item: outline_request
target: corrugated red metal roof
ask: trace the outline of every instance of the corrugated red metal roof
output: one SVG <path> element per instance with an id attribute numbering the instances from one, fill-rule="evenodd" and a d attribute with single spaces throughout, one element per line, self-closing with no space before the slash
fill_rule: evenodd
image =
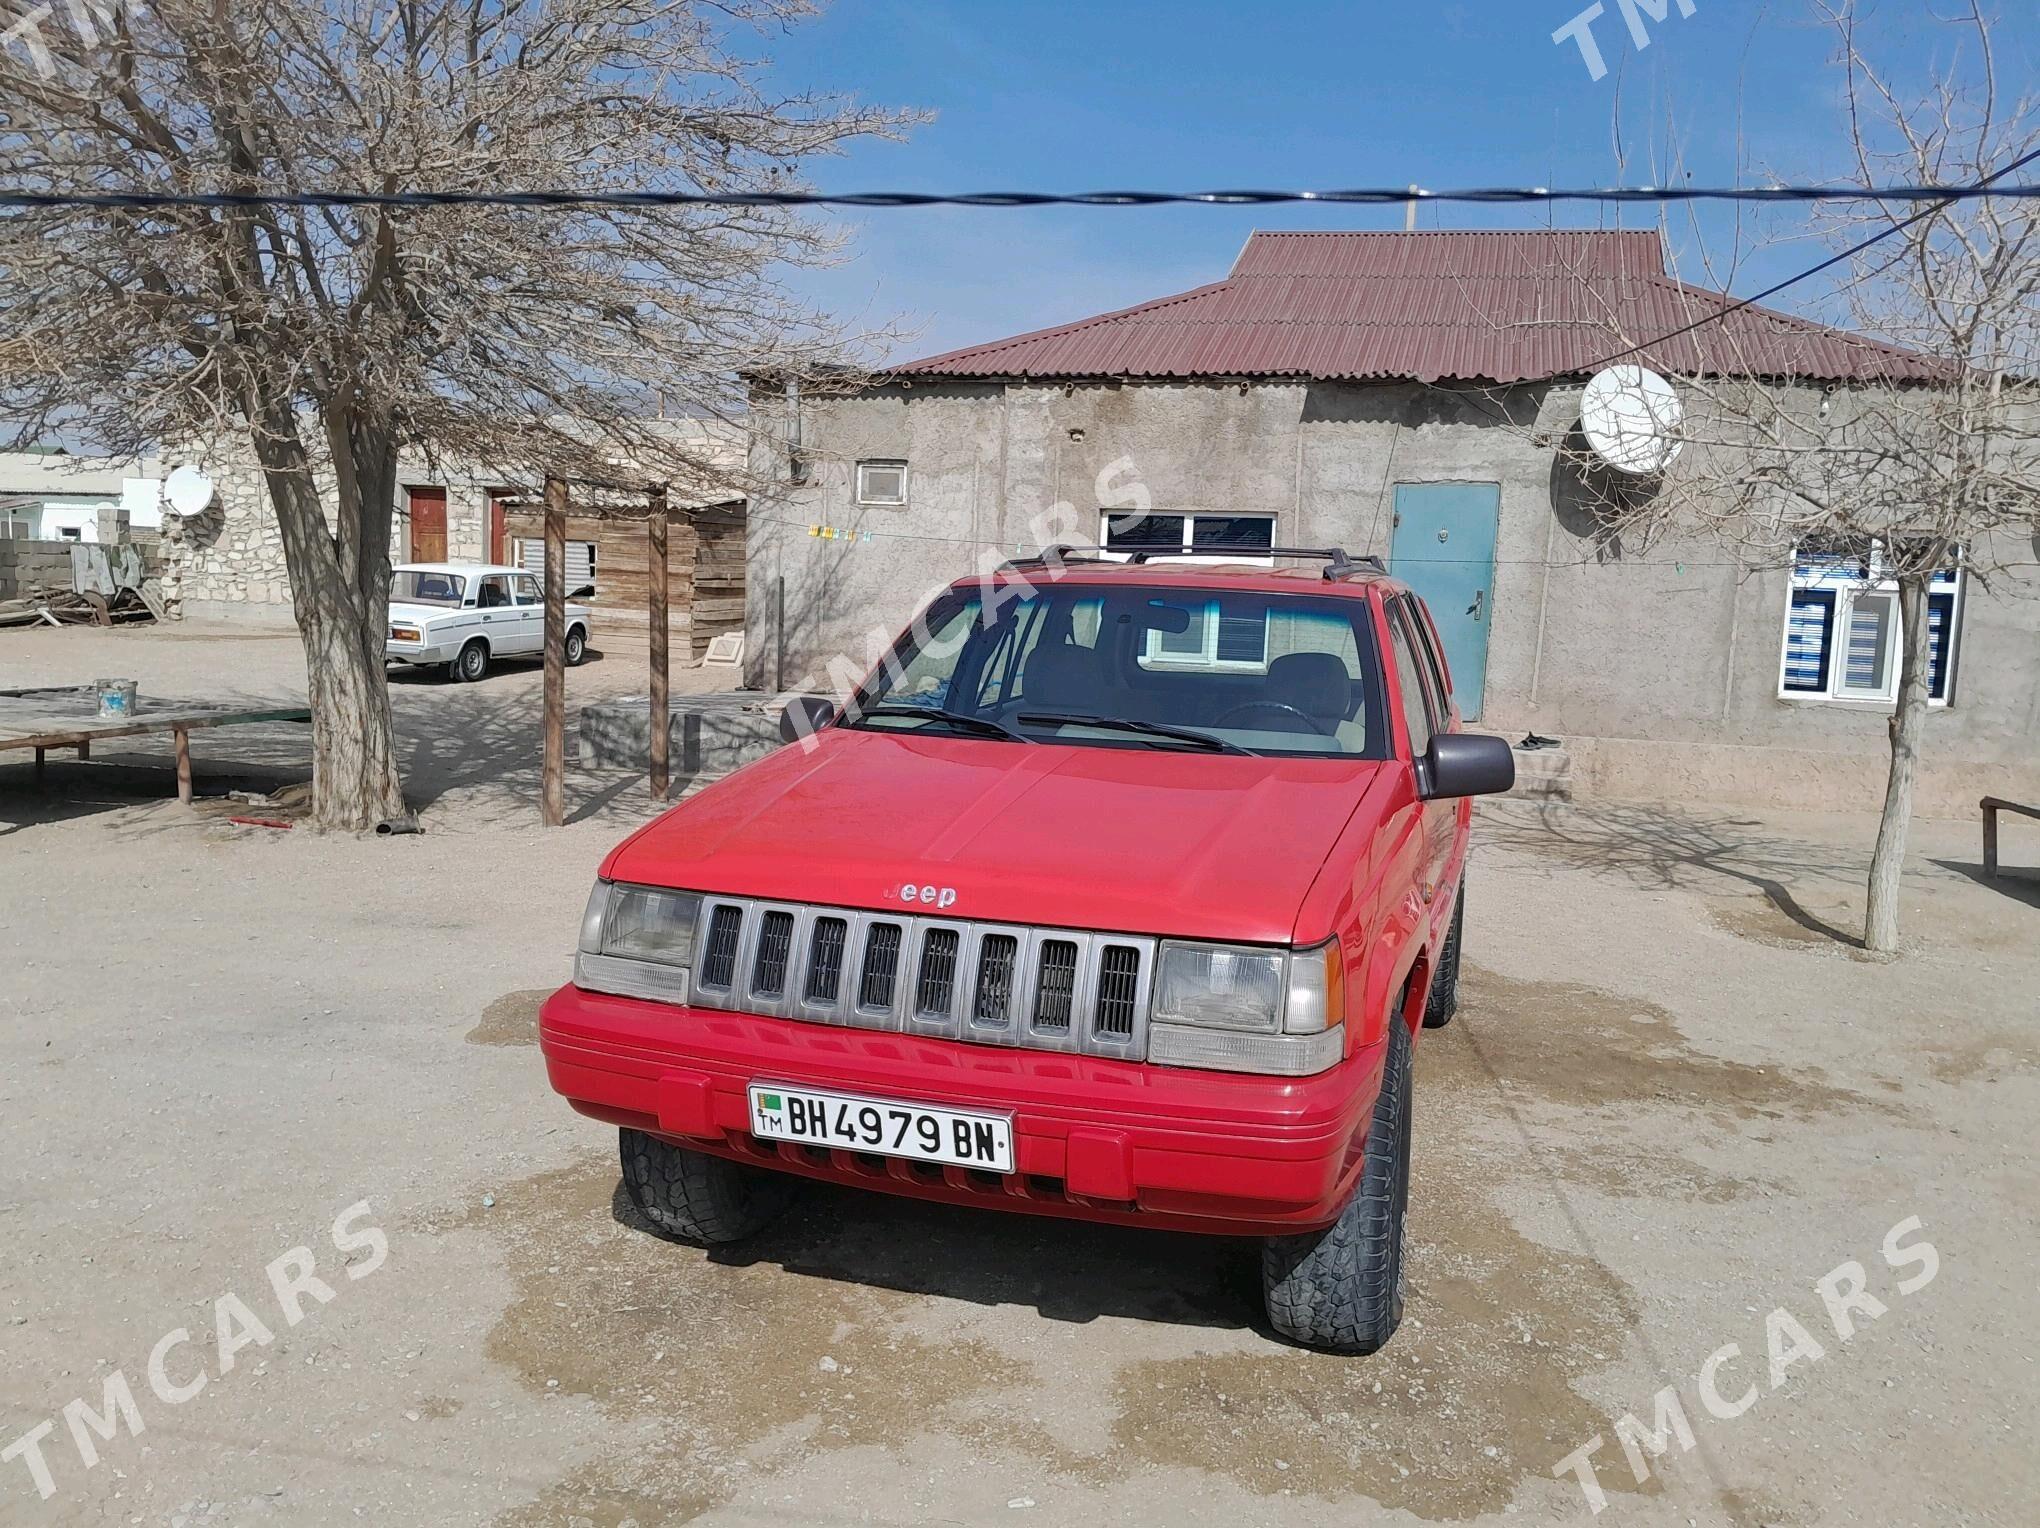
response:
<path id="1" fill-rule="evenodd" d="M 899 374 L 986 377 L 1295 377 L 1321 380 L 1390 379 L 1508 383 L 1582 374 L 1625 347 L 1671 332 L 1729 307 L 1733 299 L 1668 278 L 1659 235 L 1644 232 L 1506 231 L 1406 233 L 1255 233 L 1225 280 L 1122 310 L 905 364 Z M 1759 375 L 1824 381 L 1931 380 L 1941 371 L 1930 358 L 1771 310 L 1750 307 L 1677 339 L 1651 344 L 1637 359 L 1673 374 Z"/>

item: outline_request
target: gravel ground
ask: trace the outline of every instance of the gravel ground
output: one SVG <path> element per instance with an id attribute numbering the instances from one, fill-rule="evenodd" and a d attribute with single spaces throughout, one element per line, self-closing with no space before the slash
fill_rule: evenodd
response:
<path id="1" fill-rule="evenodd" d="M 1250 1246 L 814 1192 L 754 1245 L 709 1255 L 644 1234 L 620 1200 L 613 1133 L 569 1113 L 544 1087 L 535 1008 L 564 975 L 578 911 L 601 855 L 649 810 L 641 781 L 577 769 L 568 788 L 575 821 L 536 828 L 537 670 L 507 671 L 478 687 L 407 678 L 396 687 L 400 725 L 428 832 L 379 841 L 242 828 L 166 800 L 160 748 L 0 768 L 0 1450 L 49 1422 L 42 1500 L 22 1456 L 0 1461 L 0 1523 L 1260 1523 L 1587 1520 L 1583 1492 L 1553 1467 L 1595 1436 L 1612 1521 L 1646 1524 L 2027 1523 L 2040 1476 L 2023 1422 L 2040 1403 L 2034 1344 L 2021 1318 L 2040 1263 L 2040 890 L 1979 882 L 1974 823 L 1922 823 L 1908 872 L 1910 950 L 1876 963 L 1838 937 L 1854 923 L 1870 818 L 1668 809 L 1484 807 L 1478 826 L 1462 1015 L 1419 1047 L 1409 1319 L 1386 1354 L 1365 1362 L 1302 1353 L 1261 1330 Z M 6 683 L 142 679 L 143 693 L 274 697 L 302 691 L 294 638 L 189 630 L 0 633 Z M 287 727 L 217 732 L 198 746 L 200 793 L 277 785 L 303 773 L 303 733 Z M 1677 1386 L 1693 1447 L 1676 1437 L 1639 1487 L 1616 1421 Z M 144 1429 L 103 1438 L 72 1408 L 97 1466 L 85 1468 L 64 1409 L 125 1375 Z M 1815 1283 L 1853 1261 L 1882 1313 L 1845 1341 Z M 642 688 L 639 653 L 613 651 L 569 678 L 573 698 Z M 1709 1415 L 1701 1367 L 1728 1343 L 1716 1388 L 1742 1416 Z M 2007 828 L 2007 859 L 2040 864 L 2040 834 Z"/>

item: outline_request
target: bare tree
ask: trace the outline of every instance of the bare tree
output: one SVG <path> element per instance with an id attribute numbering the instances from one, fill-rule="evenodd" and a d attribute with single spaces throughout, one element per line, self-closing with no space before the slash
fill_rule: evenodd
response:
<path id="1" fill-rule="evenodd" d="M 682 494 L 707 485 L 711 460 L 657 423 L 663 397 L 734 417 L 745 372 L 831 373 L 848 358 L 844 334 L 787 292 L 786 271 L 832 260 L 840 244 L 830 229 L 780 208 L 297 207 L 273 204 L 199 209 L 36 208 L 0 216 L 0 332 L 8 336 L 0 412 L 20 439 L 58 431 L 120 456 L 163 443 L 238 441 L 258 457 L 282 536 L 314 712 L 314 822 L 361 829 L 404 810 L 383 659 L 397 452 L 408 447 L 499 468 L 670 483 Z M 397 193 L 457 190 L 762 191 L 798 187 L 802 163 L 858 137 L 903 131 L 908 115 L 820 96 L 772 97 L 732 42 L 811 14 L 818 0 L 272 0 L 253 7 L 175 0 L 105 11 L 81 4 L 32 14 L 0 53 L 0 160 L 10 187 L 53 192 Z"/>
<path id="2" fill-rule="evenodd" d="M 2030 200 L 1988 198 L 1932 207 L 1848 203 L 1822 221 L 1827 238 L 1845 249 L 1885 236 L 1849 260 L 1840 295 L 1851 328 L 1931 359 L 1940 375 L 1929 381 L 1845 389 L 1809 410 L 1752 377 L 1741 380 L 1728 438 L 1731 451 L 1700 454 L 1717 468 L 1703 493 L 1683 495 L 1749 555 L 1780 558 L 1805 548 L 1857 558 L 1896 587 L 1901 647 L 1885 800 L 1869 877 L 1864 943 L 1874 953 L 1898 948 L 1900 879 L 1930 701 L 1929 589 L 1938 572 L 1956 568 L 1983 583 L 2032 563 L 2031 534 L 2040 528 L 2040 232 Z M 1862 184 L 1976 185 L 1994 181 L 2040 149 L 2040 101 L 2001 93 L 1990 21 L 1973 1 L 1959 20 L 1970 46 L 1920 93 L 1905 93 L 1868 57 L 1854 0 L 1820 0 L 1817 8 L 1834 31 L 1847 82 L 1852 165 Z M 1719 470 L 1739 454 L 1743 464 L 1730 475 Z"/>
<path id="3" fill-rule="evenodd" d="M 1929 603 L 1935 579 L 1953 571 L 1981 585 L 2026 582 L 2040 529 L 2040 226 L 2030 199 L 1987 198 L 1931 204 L 1843 202 L 1821 212 L 1813 232 L 1842 255 L 1831 300 L 1842 326 L 1862 338 L 1841 343 L 1844 377 L 1824 387 L 1781 379 L 1780 357 L 1801 346 L 1834 366 L 1836 334 L 1764 309 L 1740 309 L 1719 294 L 1745 256 L 1738 223 L 1734 250 L 1699 252 L 1712 290 L 1678 284 L 1677 333 L 1635 333 L 1603 272 L 1579 268 L 1567 327 L 1602 332 L 1612 354 L 1673 374 L 1686 400 L 1676 463 L 1657 478 L 1615 472 L 1575 434 L 1561 449 L 1572 488 L 1596 517 L 1603 556 L 1634 555 L 1668 539 L 1704 533 L 1747 569 L 1829 567 L 1851 583 L 1895 590 L 1896 621 L 1873 628 L 1899 642 L 1886 791 L 1868 882 L 1864 946 L 1877 953 L 1898 949 L 1900 878 L 1935 676 Z M 1813 0 L 1817 14 L 1833 29 L 1846 92 L 1850 168 L 1861 185 L 1973 186 L 1996 182 L 2040 151 L 2040 101 L 2000 90 L 1990 19 L 1973 0 L 1954 22 L 1967 44 L 1920 90 L 1907 94 L 1871 60 L 1854 0 Z M 1637 381 L 1614 450 L 1648 459 L 1668 428 Z M 1848 631 L 1835 631 L 1836 662 L 1847 662 Z"/>

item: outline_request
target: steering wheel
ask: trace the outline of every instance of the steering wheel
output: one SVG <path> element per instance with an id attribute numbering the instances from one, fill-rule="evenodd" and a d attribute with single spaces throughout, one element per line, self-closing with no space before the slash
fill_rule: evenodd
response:
<path id="1" fill-rule="evenodd" d="M 1309 714 L 1297 707 L 1286 703 L 1263 699 L 1258 699 L 1236 706 L 1217 718 L 1213 725 L 1223 727 L 1232 722 L 1235 717 L 1256 711 L 1263 711 L 1283 713 L 1302 721 L 1310 731 L 1321 736 L 1334 736 Z"/>

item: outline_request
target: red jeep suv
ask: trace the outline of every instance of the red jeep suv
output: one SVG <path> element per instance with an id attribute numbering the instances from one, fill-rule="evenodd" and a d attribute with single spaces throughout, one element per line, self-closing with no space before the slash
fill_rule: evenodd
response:
<path id="1" fill-rule="evenodd" d="M 1251 566 L 1105 560 L 1061 550 L 956 584 L 930 604 L 844 706 L 802 696 L 781 719 L 788 745 L 669 811 L 609 853 L 586 909 L 573 980 L 543 1006 L 540 1034 L 551 1083 L 580 1112 L 620 1127 L 623 1182 L 648 1222 L 677 1240 L 727 1243 L 762 1228 L 804 1177 L 965 1205 L 1263 1239 L 1268 1319 L 1296 1342 L 1351 1354 L 1380 1349 L 1400 1321 L 1413 1038 L 1453 1013 L 1472 796 L 1510 788 L 1514 759 L 1502 740 L 1461 732 L 1432 620 L 1408 588 L 1339 552 L 1277 552 Z"/>

